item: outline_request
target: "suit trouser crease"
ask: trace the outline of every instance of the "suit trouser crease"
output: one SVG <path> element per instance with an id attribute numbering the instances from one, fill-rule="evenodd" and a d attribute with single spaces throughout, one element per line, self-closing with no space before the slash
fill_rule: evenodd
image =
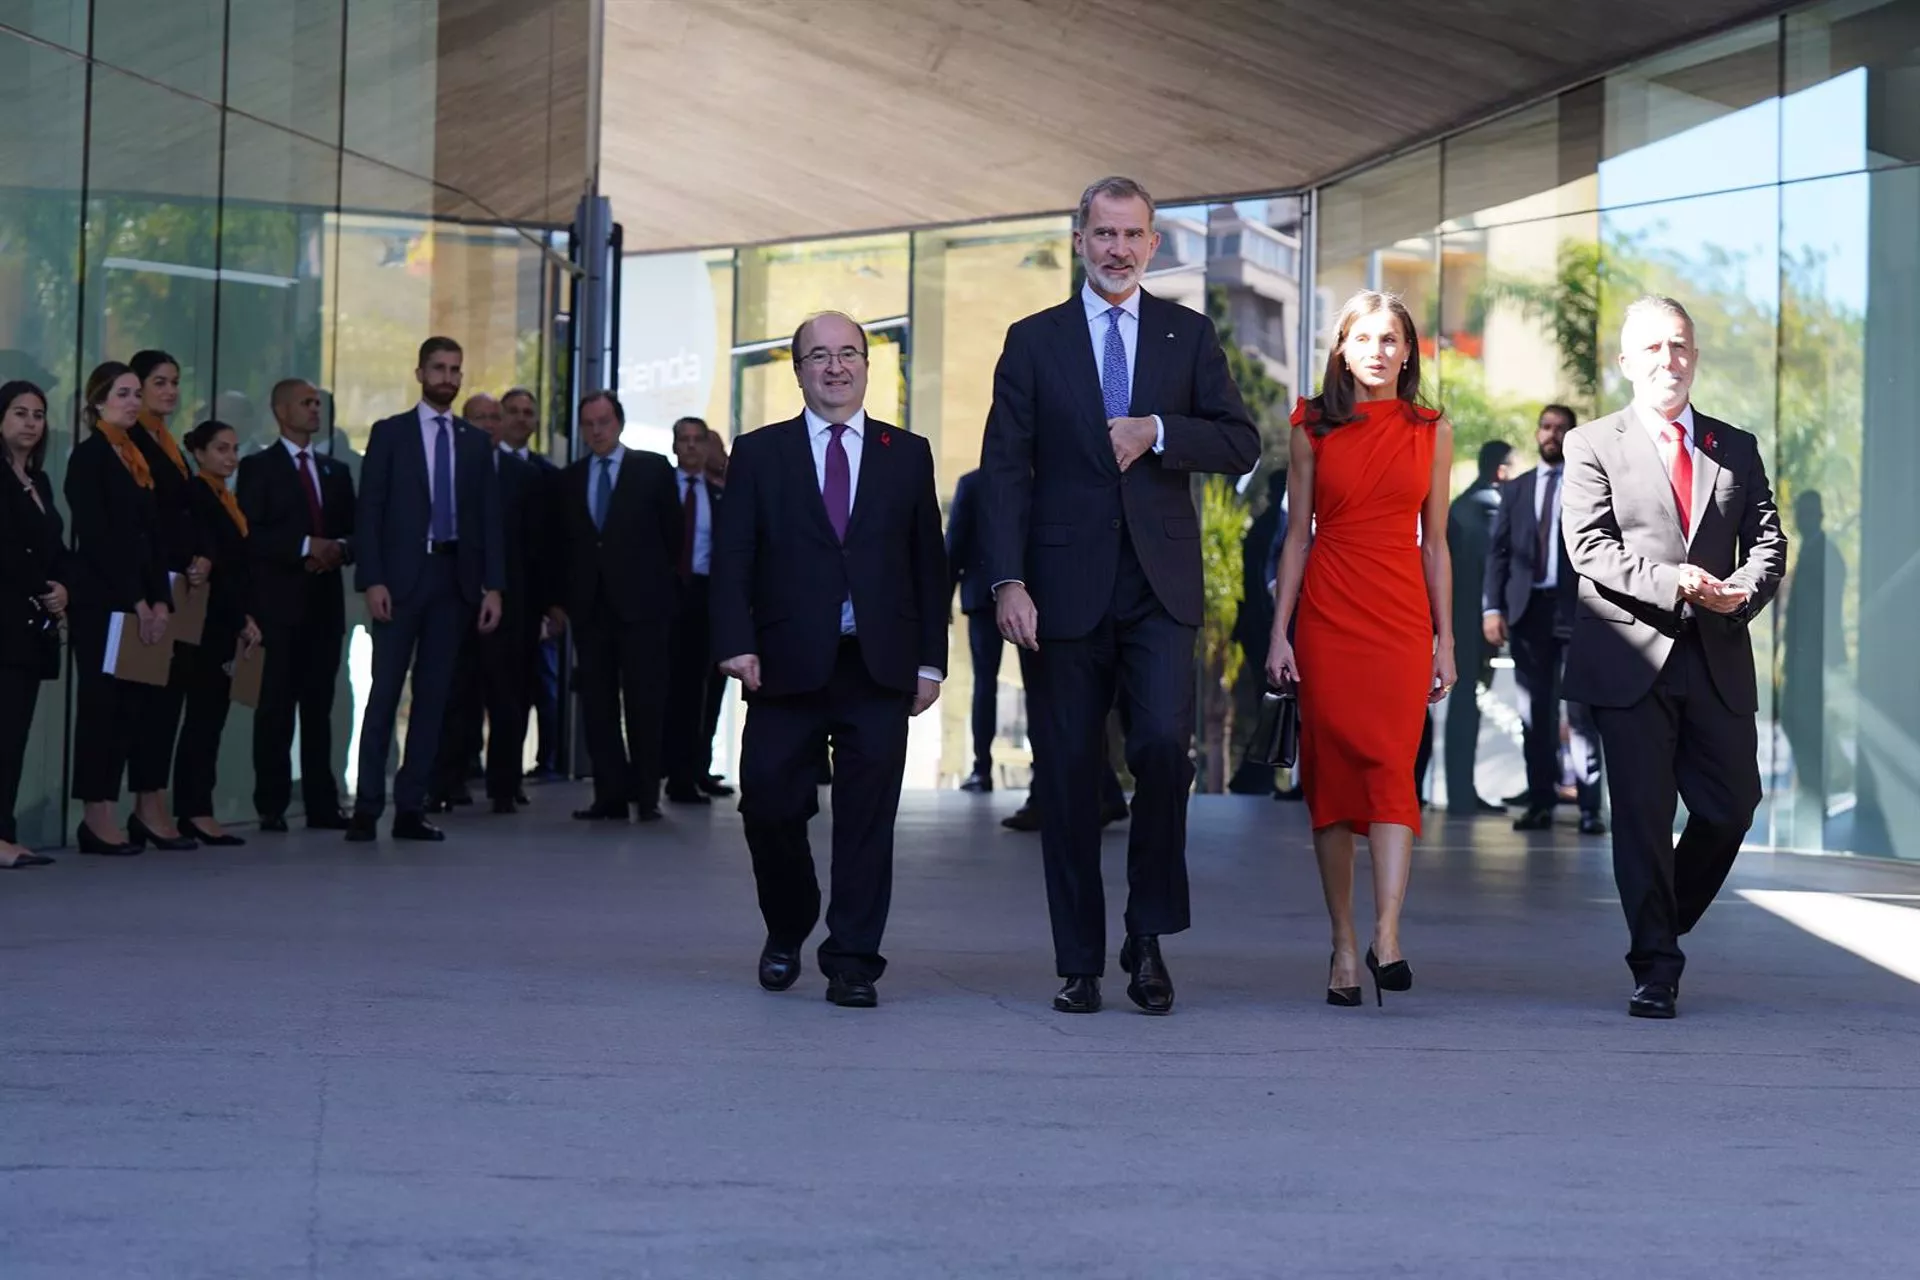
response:
<path id="1" fill-rule="evenodd" d="M 1761 798 L 1755 717 L 1729 711 L 1715 689 L 1697 634 L 1682 634 L 1648 694 L 1630 707 L 1592 709 L 1609 762 L 1607 782 L 1613 808 L 1614 873 L 1632 940 L 1627 962 L 1638 982 L 1677 982 L 1686 960 L 1676 941 L 1698 923 L 1726 880 Z M 1671 833 L 1679 800 L 1687 804 L 1688 821 L 1676 844 Z"/>
<path id="2" fill-rule="evenodd" d="M 355 813 L 378 817 L 387 806 L 386 773 L 402 691 L 412 676 L 412 698 L 402 762 L 393 782 L 393 802 L 398 813 L 423 813 L 429 784 L 443 733 L 446 706 L 463 637 L 474 624 L 476 609 L 462 597 L 457 581 L 457 566 L 452 556 L 430 556 L 407 600 L 394 600 L 392 621 L 372 624 L 373 660 L 372 683 L 362 727 Z"/>
<path id="3" fill-rule="evenodd" d="M 187 673 L 184 707 L 173 771 L 173 802 L 176 818 L 213 817 L 219 752 L 230 709 L 231 679 L 224 666 L 233 657 L 235 636 L 206 636 L 206 643 L 186 651 Z"/>
<path id="4" fill-rule="evenodd" d="M 973 772 L 990 778 L 992 767 L 992 743 L 997 731 L 998 678 L 1005 642 L 998 629 L 996 617 L 992 611 L 980 611 L 966 615 L 973 676 L 970 722 L 973 754 Z"/>
<path id="5" fill-rule="evenodd" d="M 586 740 L 591 755 L 595 803 L 606 806 L 637 804 L 650 808 L 659 802 L 660 752 L 667 693 L 667 663 L 671 642 L 671 626 L 660 622 L 625 625 L 604 614 L 574 626 L 574 635 L 579 666 L 580 702 Z"/>
<path id="6" fill-rule="evenodd" d="M 708 578 L 701 574 L 680 585 L 680 607 L 674 623 L 669 664 L 671 674 L 664 719 L 663 762 L 670 790 L 679 795 L 695 791 L 709 774 L 712 732 L 706 728 L 710 688 L 721 679 L 711 658 Z"/>
<path id="7" fill-rule="evenodd" d="M 292 792 L 291 757 L 297 721 L 300 744 L 302 798 L 307 815 L 339 812 L 339 784 L 334 772 L 332 718 L 343 645 L 339 632 L 303 626 L 263 626 L 262 686 L 253 721 L 254 811 L 264 817 L 284 817 Z"/>
<path id="8" fill-rule="evenodd" d="M 808 821 L 818 809 L 814 763 L 823 745 L 831 743 L 833 756 L 831 856 L 826 938 L 818 950 L 818 964 L 825 975 L 879 978 L 887 965 L 880 951 L 891 901 L 895 822 L 905 766 L 911 696 L 873 682 L 856 643 L 843 645 L 827 688 L 808 694 L 780 698 L 756 697 L 749 704 L 742 742 L 740 806 L 768 936 L 777 944 L 798 947 L 820 919 L 821 895 L 807 832 Z"/>
<path id="9" fill-rule="evenodd" d="M 1057 968 L 1061 976 L 1102 974 L 1106 951 L 1106 907 L 1101 872 L 1101 776 L 1105 759 L 1104 722 L 1117 693 L 1126 734 L 1128 766 L 1136 781 L 1128 849 L 1129 897 L 1124 919 L 1128 934 L 1173 934 L 1190 927 L 1190 907 L 1185 848 L 1187 802 L 1194 773 L 1190 752 L 1194 715 L 1192 673 L 1195 630 L 1177 623 L 1160 605 L 1129 544 L 1123 543 L 1112 608 L 1090 634 L 1075 640 L 1044 639 L 1029 668 L 1034 676 L 1027 707 L 1039 761 L 1035 781 Z"/>

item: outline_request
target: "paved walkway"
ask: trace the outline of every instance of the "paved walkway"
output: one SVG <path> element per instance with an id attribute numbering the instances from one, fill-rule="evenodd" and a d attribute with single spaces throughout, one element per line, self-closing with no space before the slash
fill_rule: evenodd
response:
<path id="1" fill-rule="evenodd" d="M 1632 1021 L 1605 845 L 1564 831 L 1523 841 L 1497 822 L 1435 824 L 1417 863 L 1406 937 L 1418 989 L 1378 1010 L 1324 1006 L 1325 923 L 1299 807 L 1240 797 L 1197 800 L 1192 821 L 1196 930 L 1167 944 L 1180 1002 L 1173 1018 L 1137 1016 L 1111 977 L 1106 1014 L 1055 1016 L 1037 842 L 996 826 L 1019 797 L 909 796 L 881 1009 L 861 1013 L 827 1006 L 816 972 L 779 997 L 752 983 L 760 932 L 736 814 L 678 810 L 659 827 L 585 831 L 564 818 L 580 793 L 558 786 L 518 818 L 455 817 L 447 845 L 348 847 L 336 837 L 257 837 L 249 848 L 108 862 L 74 857 L 0 882 L 0 1276 L 462 1277 L 1413 1276 L 1910 1277 L 1920 1252 L 1920 987 L 1737 895 L 1738 889 L 1794 891 L 1802 914 L 1835 902 L 1873 914 L 1883 941 L 1919 934 L 1920 867 L 1750 854 L 1695 938 L 1679 1022 Z M 1109 837 L 1109 883 L 1119 883 L 1123 839 Z"/>

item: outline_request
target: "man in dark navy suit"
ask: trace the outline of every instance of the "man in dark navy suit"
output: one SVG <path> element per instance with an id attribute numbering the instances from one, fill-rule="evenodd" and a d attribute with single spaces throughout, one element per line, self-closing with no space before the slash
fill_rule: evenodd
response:
<path id="1" fill-rule="evenodd" d="M 675 495 L 682 531 L 677 568 L 678 610 L 672 639 L 663 753 L 667 800 L 679 804 L 708 805 L 715 794 L 732 792 L 710 777 L 713 732 L 707 717 L 714 687 L 726 682 L 713 663 L 709 620 L 712 535 L 723 495 L 707 476 L 711 431 L 699 417 L 682 417 L 672 425 Z"/>
<path id="2" fill-rule="evenodd" d="M 386 801 L 386 770 L 401 694 L 412 671 L 412 699 L 404 760 L 395 781 L 393 835 L 398 839 L 441 840 L 444 834 L 425 819 L 426 792 L 443 729 L 444 712 L 463 636 L 472 627 L 491 634 L 501 619 L 505 564 L 498 479 L 491 436 L 454 415 L 452 407 L 461 385 L 462 349 L 452 338 L 431 337 L 421 346 L 416 374 L 423 396 L 413 409 L 373 424 L 363 461 L 356 531 L 356 584 L 366 597 L 373 642 L 372 685 L 362 723 L 357 794 L 348 840 L 373 841 Z"/>
<path id="3" fill-rule="evenodd" d="M 986 580 L 981 520 L 981 473 L 976 469 L 959 477 L 948 513 L 946 548 L 951 577 L 959 593 L 960 607 L 967 620 L 973 679 L 971 718 L 973 761 L 971 774 L 960 784 L 963 791 L 985 793 L 993 791 L 991 747 L 996 734 L 998 676 L 1004 643 L 995 619 L 991 583 Z"/>
<path id="4" fill-rule="evenodd" d="M 354 485 L 347 466 L 313 448 L 322 423 L 322 393 L 303 379 L 286 379 L 275 386 L 270 402 L 281 433 L 274 444 L 242 460 L 238 468 L 237 499 L 248 521 L 252 611 L 263 632 L 263 679 L 253 724 L 254 804 L 263 831 L 285 831 L 292 788 L 290 759 L 297 713 L 301 748 L 301 788 L 308 829 L 342 830 L 347 826 L 333 765 L 333 709 L 346 627 L 343 566 L 351 562 L 356 511 Z"/>
<path id="5" fill-rule="evenodd" d="M 827 998 L 841 1007 L 872 1008 L 886 963 L 879 950 L 890 903 L 895 819 L 906 759 L 909 720 L 936 702 L 947 659 L 948 575 L 931 450 L 925 439 L 866 416 L 867 335 L 849 316 L 825 312 L 801 324 L 791 347 L 806 407 L 802 416 L 746 435 L 736 442 L 714 547 L 711 622 L 720 670 L 741 681 L 749 699 L 741 759 L 741 810 L 767 932 L 758 978 L 767 990 L 786 990 L 799 977 L 801 948 L 820 917 L 821 897 L 806 829 L 817 803 L 817 759 L 830 740 L 833 752 L 831 897 L 817 963 L 828 979 Z"/>
<path id="6" fill-rule="evenodd" d="M 1139 282 L 1158 245 L 1152 199 L 1138 183 L 1115 176 L 1085 191 L 1075 219 L 1075 245 L 1088 279 L 1076 297 L 1012 325 L 995 374 L 994 399 L 983 443 L 988 564 L 1001 634 L 1033 653 L 1028 706 L 1040 771 L 1043 851 L 1058 973 L 1067 981 L 1053 1003 L 1063 1013 L 1098 1010 L 1107 924 L 1100 866 L 1102 724 L 1119 690 L 1135 789 L 1129 846 L 1129 900 L 1120 966 L 1131 975 L 1128 996 L 1149 1013 L 1170 1012 L 1174 994 L 1158 938 L 1189 927 L 1185 832 L 1194 713 L 1193 649 L 1204 609 L 1199 522 L 1189 483 L 1194 473 L 1244 474 L 1256 464 L 1262 447 L 1208 319 L 1143 291 Z"/>

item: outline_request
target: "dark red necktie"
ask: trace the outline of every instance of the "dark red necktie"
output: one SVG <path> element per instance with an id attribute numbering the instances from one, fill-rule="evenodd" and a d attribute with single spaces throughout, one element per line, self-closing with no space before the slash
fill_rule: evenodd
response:
<path id="1" fill-rule="evenodd" d="M 309 513 L 309 531 L 312 536 L 324 536 L 323 510 L 306 450 L 299 450 L 297 456 L 298 468 L 302 491 L 305 497 Z"/>
<path id="2" fill-rule="evenodd" d="M 685 485 L 683 492 L 683 544 L 680 557 L 679 572 L 682 582 L 689 582 L 693 576 L 698 504 L 694 489 L 694 479 L 683 474 Z"/>
<path id="3" fill-rule="evenodd" d="M 830 425 L 831 437 L 826 449 L 822 495 L 829 521 L 838 539 L 844 543 L 849 520 L 851 497 L 850 462 L 842 440 L 843 435 L 848 429 L 847 424 L 835 423 Z"/>
<path id="4" fill-rule="evenodd" d="M 1684 535 L 1691 537 L 1691 510 L 1693 479 L 1693 465 L 1684 427 L 1678 421 L 1669 423 L 1668 428 L 1661 433 L 1661 443 L 1667 455 L 1667 462 L 1678 515 Z"/>

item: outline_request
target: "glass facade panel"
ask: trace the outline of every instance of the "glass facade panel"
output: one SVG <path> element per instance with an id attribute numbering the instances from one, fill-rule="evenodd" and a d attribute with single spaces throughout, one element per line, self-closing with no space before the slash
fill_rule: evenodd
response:
<path id="1" fill-rule="evenodd" d="M 1512 223 L 1586 211 L 1598 206 L 1597 172 L 1599 167 L 1603 98 L 1600 84 L 1589 84 L 1445 140 L 1442 219 L 1450 229 Z"/>
<path id="2" fill-rule="evenodd" d="M 906 315 L 910 301 L 909 236 L 900 234 L 743 249 L 738 255 L 735 294 L 737 342 L 788 339 L 805 317 L 822 310 L 839 310 L 867 322 Z"/>
<path id="3" fill-rule="evenodd" d="M 1436 144 L 1324 189 L 1319 197 L 1319 239 L 1314 302 L 1315 368 L 1323 367 L 1331 323 L 1345 299 L 1360 289 L 1394 291 L 1405 300 L 1427 343 L 1437 320 L 1439 263 L 1435 236 L 1441 208 L 1441 148 Z"/>
<path id="4" fill-rule="evenodd" d="M 359 447 L 372 420 L 412 403 L 414 350 L 428 333 L 449 332 L 466 344 L 468 389 L 499 392 L 516 383 L 531 386 L 551 410 L 565 373 L 553 350 L 568 302 L 564 235 L 546 227 L 503 225 L 471 193 L 433 181 L 442 7 L 434 0 L 188 0 L 163 6 L 126 0 L 20 0 L 0 23 L 0 271 L 0 379 L 30 377 L 52 393 L 49 468 L 57 494 L 73 439 L 75 387 L 93 363 L 157 345 L 180 358 L 183 387 L 176 432 L 212 415 L 237 427 L 247 452 L 273 440 L 270 389 L 283 376 L 304 376 L 322 387 L 329 428 L 321 440 L 358 477 Z M 17 814 L 27 844 L 58 844 L 73 827 L 66 798 L 67 701 L 51 685 L 39 700 Z M 349 659 L 334 713 L 335 771 L 345 776 L 369 671 L 361 598 L 349 592 Z M 226 819 L 251 817 L 250 713 L 235 709 L 222 742 L 216 813 Z M 494 159 L 532 174 L 550 171 L 545 139 L 586 129 L 548 115 L 534 140 L 499 138 Z M 373 156 L 342 154 L 342 40 L 346 27 L 357 31 L 357 141 Z M 552 0 L 543 12 L 554 21 L 586 4 Z M 85 58 L 89 15 L 95 16 L 95 64 Z"/>
<path id="5" fill-rule="evenodd" d="M 1770 20 L 1660 55 L 1605 79 L 1603 149 L 1599 175 L 1600 204 L 1613 207 L 1773 183 L 1779 177 L 1779 22 Z"/>
<path id="6" fill-rule="evenodd" d="M 1870 4 L 1851 1 L 1820 6 L 1785 18 L 1785 94 L 1782 119 L 1782 178 L 1789 180 L 1920 162 L 1920 0 Z"/>

